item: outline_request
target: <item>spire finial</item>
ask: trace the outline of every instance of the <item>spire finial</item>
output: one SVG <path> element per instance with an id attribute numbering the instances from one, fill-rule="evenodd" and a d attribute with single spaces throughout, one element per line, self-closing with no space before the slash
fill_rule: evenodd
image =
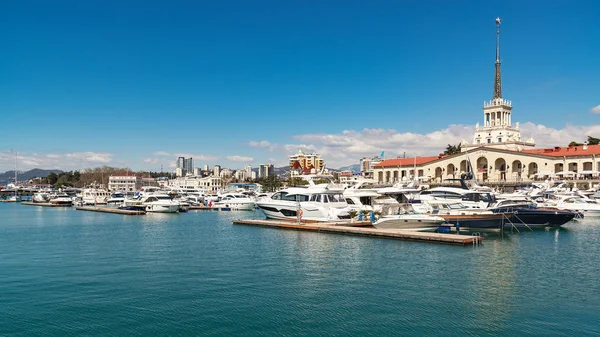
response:
<path id="1" fill-rule="evenodd" d="M 497 35 L 496 44 L 496 53 L 495 70 L 494 93 L 494 99 L 498 98 L 502 98 L 501 74 L 500 67 L 501 62 L 500 61 L 500 28 L 501 20 L 499 17 L 495 19 L 496 25 L 496 31 Z"/>

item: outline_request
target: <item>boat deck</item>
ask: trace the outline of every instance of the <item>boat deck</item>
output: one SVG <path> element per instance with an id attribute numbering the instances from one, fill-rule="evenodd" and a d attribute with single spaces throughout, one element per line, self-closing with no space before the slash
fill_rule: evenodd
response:
<path id="1" fill-rule="evenodd" d="M 271 220 L 233 220 L 233 224 L 240 225 L 246 225 L 282 229 L 308 231 L 331 234 L 338 234 L 381 238 L 405 240 L 422 242 L 439 243 L 458 245 L 479 245 L 483 237 L 479 236 L 452 234 L 446 234 L 403 230 L 389 229 L 378 229 L 373 227 L 367 222 L 357 222 L 353 223 L 345 222 L 336 222 L 300 223 L 287 221 Z M 370 227 L 365 227 L 367 223 Z"/>

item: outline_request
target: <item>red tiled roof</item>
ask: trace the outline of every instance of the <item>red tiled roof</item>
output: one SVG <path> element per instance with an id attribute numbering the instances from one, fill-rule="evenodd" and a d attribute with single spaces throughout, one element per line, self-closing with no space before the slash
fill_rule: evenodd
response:
<path id="1" fill-rule="evenodd" d="M 411 158 L 397 158 L 385 160 L 375 165 L 374 167 L 387 167 L 410 166 L 415 166 L 415 158 L 413 157 Z M 420 165 L 425 164 L 440 158 L 439 156 L 426 156 L 424 157 L 416 157 L 416 165 Z"/>
<path id="2" fill-rule="evenodd" d="M 579 156 L 600 155 L 600 145 L 588 145 L 584 151 L 583 146 L 553 147 L 555 148 L 534 149 L 524 150 L 521 152 L 526 153 L 535 154 L 554 157 L 560 157 L 567 156 L 565 157 L 575 156 Z"/>

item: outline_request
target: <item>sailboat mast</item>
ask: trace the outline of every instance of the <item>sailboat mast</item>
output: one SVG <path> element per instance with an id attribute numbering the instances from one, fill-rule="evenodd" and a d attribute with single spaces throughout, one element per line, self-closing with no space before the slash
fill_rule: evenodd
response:
<path id="1" fill-rule="evenodd" d="M 15 187 L 16 187 L 18 179 L 17 176 L 18 172 L 17 174 L 17 164 L 18 156 L 18 152 L 15 151 L 15 167 L 14 171 L 15 175 Z"/>

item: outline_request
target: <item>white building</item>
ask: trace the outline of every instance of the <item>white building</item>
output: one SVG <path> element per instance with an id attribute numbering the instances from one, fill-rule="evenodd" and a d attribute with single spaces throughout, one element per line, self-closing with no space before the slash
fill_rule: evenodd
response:
<path id="1" fill-rule="evenodd" d="M 223 168 L 225 169 L 220 170 L 220 174 L 217 176 L 220 176 L 222 178 L 228 178 L 233 176 L 233 174 L 232 170 L 228 168 Z"/>
<path id="2" fill-rule="evenodd" d="M 237 170 L 234 175 L 234 176 L 238 181 L 242 181 L 242 182 L 246 180 L 246 178 L 248 178 L 246 170 Z"/>
<path id="3" fill-rule="evenodd" d="M 135 192 L 143 186 L 158 186 L 156 179 L 147 177 L 141 177 L 125 175 L 126 176 L 109 176 L 109 182 L 108 189 L 113 192 L 119 191 L 120 192 L 126 192 L 124 193 Z"/>
<path id="4" fill-rule="evenodd" d="M 221 176 L 221 166 L 219 165 L 215 165 L 215 167 L 213 169 L 213 176 Z"/>
<path id="5" fill-rule="evenodd" d="M 216 192 L 223 187 L 222 181 L 220 177 L 211 176 L 202 178 L 203 177 L 193 177 L 190 176 L 186 177 L 182 177 L 170 180 L 169 181 L 168 186 L 174 188 L 187 188 L 202 189 L 207 192 L 212 193 Z"/>

